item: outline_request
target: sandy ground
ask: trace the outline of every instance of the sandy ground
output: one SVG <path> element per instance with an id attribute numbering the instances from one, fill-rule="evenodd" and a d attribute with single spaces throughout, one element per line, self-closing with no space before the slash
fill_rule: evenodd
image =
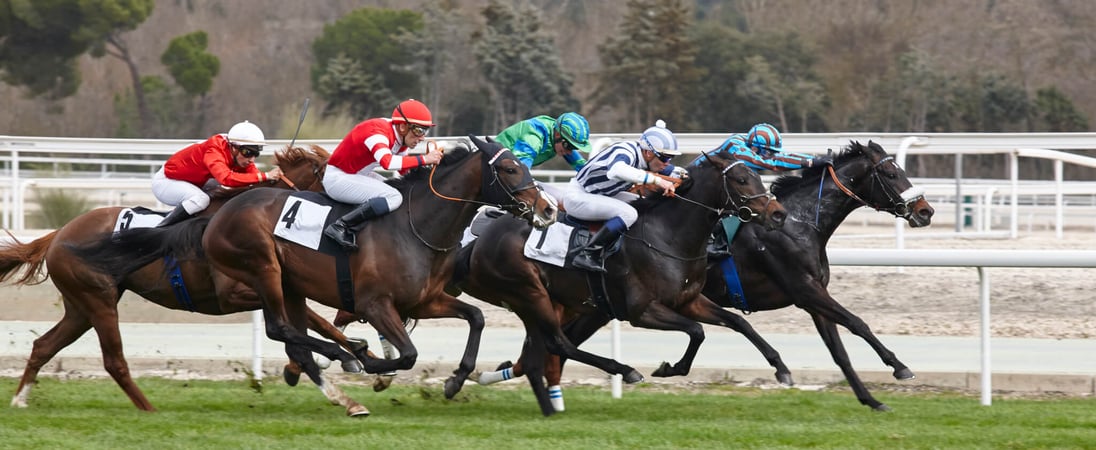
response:
<path id="1" fill-rule="evenodd" d="M 980 331 L 978 287 L 979 279 L 976 268 L 872 267 L 833 266 L 830 292 L 840 303 L 863 319 L 878 334 L 953 336 L 976 336 Z M 991 284 L 992 334 L 999 337 L 1070 338 L 1096 338 L 1096 305 L 1091 294 L 1096 278 L 1096 269 L 1030 269 L 986 268 Z M 952 230 L 943 225 L 923 230 L 906 230 L 905 247 L 913 249 L 954 248 L 977 249 L 1096 249 L 1096 232 L 1091 229 L 1067 230 L 1063 239 L 1057 239 L 1052 231 L 1022 231 L 1018 239 L 976 237 L 960 238 L 934 237 Z M 62 308 L 57 291 L 48 282 L 43 285 L 17 288 L 8 286 L 0 287 L 2 302 L 0 320 L 52 321 L 61 318 Z M 164 309 L 127 293 L 120 306 L 120 321 L 169 323 L 180 322 L 249 322 L 250 313 L 213 317 Z M 747 318 L 760 333 L 816 333 L 809 316 L 796 308 L 750 314 Z M 860 226 L 846 222 L 830 244 L 830 248 L 895 248 L 894 237 L 853 237 L 865 235 L 893 234 L 893 227 Z M 517 317 L 505 310 L 464 296 L 483 310 L 489 326 L 520 327 Z M 428 323 L 433 326 L 464 326 L 463 321 L 435 320 Z M 334 311 L 321 306 L 316 309 L 333 319 Z"/>

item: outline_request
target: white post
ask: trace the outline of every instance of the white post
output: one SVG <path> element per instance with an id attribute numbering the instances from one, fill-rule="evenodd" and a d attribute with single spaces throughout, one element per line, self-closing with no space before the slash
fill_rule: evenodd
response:
<path id="1" fill-rule="evenodd" d="M 253 379 L 260 384 L 263 378 L 262 361 L 262 342 L 265 337 L 265 329 L 262 309 L 252 311 L 253 345 L 253 356 L 252 365 Z"/>
<path id="2" fill-rule="evenodd" d="M 990 284 L 989 277 L 984 267 L 979 266 L 978 268 L 980 287 L 980 310 L 981 328 L 981 404 L 987 406 L 991 405 L 991 395 L 992 391 L 991 382 L 992 377 L 990 341 L 991 340 L 990 323 Z"/>
<path id="3" fill-rule="evenodd" d="M 1056 221 L 1055 231 L 1057 240 L 1063 239 L 1064 204 L 1063 199 L 1063 160 L 1054 160 L 1055 191 Z"/>
<path id="4" fill-rule="evenodd" d="M 621 325 L 619 320 L 613 319 L 611 322 L 611 328 L 612 336 L 611 345 L 612 359 L 619 361 L 621 357 L 621 344 L 620 329 Z M 611 375 L 611 392 L 612 398 L 622 398 L 622 375 L 618 374 Z"/>
<path id="5" fill-rule="evenodd" d="M 1018 162 L 1019 160 L 1018 151 L 1014 151 L 1009 154 L 1010 177 L 1012 189 L 1011 196 L 1011 215 L 1010 238 L 1015 240 L 1018 236 L 1018 198 L 1019 194 L 1018 171 Z"/>

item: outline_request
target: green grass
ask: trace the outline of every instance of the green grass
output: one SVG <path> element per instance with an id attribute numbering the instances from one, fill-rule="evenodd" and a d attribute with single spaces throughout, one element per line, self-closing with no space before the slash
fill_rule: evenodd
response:
<path id="1" fill-rule="evenodd" d="M 991 407 L 981 406 L 976 396 L 951 393 L 914 393 L 877 390 L 877 396 L 895 410 L 880 414 L 858 404 L 848 391 L 766 390 L 715 385 L 701 389 L 673 390 L 651 385 L 626 387 L 623 399 L 612 399 L 605 388 L 567 387 L 567 412 L 543 418 L 527 386 L 512 383 L 505 387 L 466 386 L 453 402 L 444 399 L 439 385 L 399 386 L 378 394 L 365 385 L 342 385 L 347 393 L 370 408 L 373 414 L 365 419 L 346 418 L 342 408 L 329 405 L 315 387 L 304 383 L 294 389 L 270 378 L 261 394 L 247 387 L 247 382 L 183 381 L 141 377 L 137 382 L 159 411 L 155 413 L 138 412 L 111 380 L 61 380 L 43 377 L 31 395 L 29 409 L 0 408 L 0 448 L 233 448 L 303 448 L 454 449 L 757 448 L 1092 448 L 1096 447 L 1096 398 L 996 399 Z M 3 377 L 0 389 L 13 394 L 17 380 Z"/>

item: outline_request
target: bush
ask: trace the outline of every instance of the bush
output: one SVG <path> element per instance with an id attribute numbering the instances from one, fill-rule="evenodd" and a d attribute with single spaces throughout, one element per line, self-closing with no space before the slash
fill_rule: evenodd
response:
<path id="1" fill-rule="evenodd" d="M 38 217 L 43 228 L 59 228 L 78 216 L 90 210 L 91 208 L 89 199 L 83 194 L 75 193 L 62 189 L 35 189 L 34 190 L 40 209 Z"/>

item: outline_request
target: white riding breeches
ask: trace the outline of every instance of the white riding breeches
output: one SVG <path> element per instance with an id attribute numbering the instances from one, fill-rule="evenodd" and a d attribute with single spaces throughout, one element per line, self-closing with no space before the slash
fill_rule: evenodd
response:
<path id="1" fill-rule="evenodd" d="M 599 221 L 606 220 L 619 216 L 629 228 L 638 220 L 638 213 L 635 208 L 627 203 L 638 198 L 635 194 L 625 191 L 616 194 L 612 197 L 588 193 L 576 179 L 572 179 L 563 198 L 564 207 L 570 215 L 583 220 Z"/>
<path id="2" fill-rule="evenodd" d="M 155 198 L 165 205 L 176 206 L 182 205 L 188 214 L 195 214 L 207 208 L 210 203 L 210 197 L 201 188 L 187 181 L 176 180 L 166 177 L 164 169 L 162 168 L 153 175 L 151 187 Z"/>
<path id="3" fill-rule="evenodd" d="M 323 178 L 322 183 L 327 194 L 332 198 L 341 202 L 355 204 L 362 204 L 373 198 L 383 197 L 386 201 L 390 211 L 397 209 L 402 203 L 403 198 L 399 191 L 384 182 L 384 177 L 374 172 L 372 166 L 368 166 L 357 173 L 349 174 L 334 166 L 328 165 Z"/>

